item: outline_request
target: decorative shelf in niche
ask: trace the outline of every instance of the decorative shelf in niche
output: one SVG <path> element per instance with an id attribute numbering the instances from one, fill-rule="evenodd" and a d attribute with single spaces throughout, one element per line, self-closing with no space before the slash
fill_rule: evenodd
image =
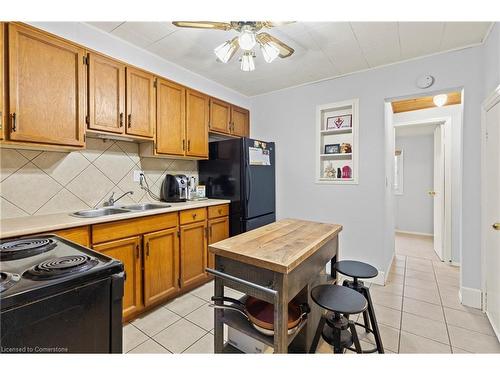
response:
<path id="1" fill-rule="evenodd" d="M 359 99 L 349 100 L 317 106 L 316 125 L 317 142 L 316 153 L 316 183 L 325 184 L 358 184 L 359 126 L 359 117 L 358 113 Z"/>

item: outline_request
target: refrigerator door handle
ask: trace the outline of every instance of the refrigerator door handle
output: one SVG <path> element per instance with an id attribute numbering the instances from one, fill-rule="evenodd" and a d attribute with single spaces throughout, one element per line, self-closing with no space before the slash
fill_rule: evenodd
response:
<path id="1" fill-rule="evenodd" d="M 251 192 L 251 178 L 250 169 L 250 165 L 251 164 L 247 163 L 246 170 L 247 179 L 246 183 L 247 187 L 245 194 L 246 201 L 246 205 L 248 208 L 248 204 Z"/>

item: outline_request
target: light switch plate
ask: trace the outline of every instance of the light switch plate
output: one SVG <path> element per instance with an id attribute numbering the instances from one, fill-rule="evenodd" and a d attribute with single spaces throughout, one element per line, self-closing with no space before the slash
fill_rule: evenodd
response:
<path id="1" fill-rule="evenodd" d="M 136 182 L 140 182 L 140 175 L 144 173 L 143 172 L 142 170 L 134 170 L 133 175 L 133 181 Z"/>

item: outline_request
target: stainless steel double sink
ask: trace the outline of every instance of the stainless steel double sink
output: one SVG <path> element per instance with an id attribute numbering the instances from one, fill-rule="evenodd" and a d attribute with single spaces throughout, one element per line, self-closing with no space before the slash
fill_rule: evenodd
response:
<path id="1" fill-rule="evenodd" d="M 172 206 L 167 204 L 144 203 L 142 204 L 137 204 L 117 207 L 117 206 L 97 208 L 85 210 L 78 211 L 70 214 L 71 216 L 83 218 L 92 218 L 113 215 L 124 213 L 136 212 L 167 208 Z"/>

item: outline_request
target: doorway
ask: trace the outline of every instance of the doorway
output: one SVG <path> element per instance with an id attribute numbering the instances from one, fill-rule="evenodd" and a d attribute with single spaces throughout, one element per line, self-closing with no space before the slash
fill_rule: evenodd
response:
<path id="1" fill-rule="evenodd" d="M 445 252 L 446 247 L 445 220 L 445 140 L 444 136 L 446 121 L 436 122 L 432 121 L 418 123 L 394 121 L 395 144 L 394 163 L 395 167 L 394 174 L 394 201 L 396 254 L 443 261 L 448 261 L 451 256 Z"/>

